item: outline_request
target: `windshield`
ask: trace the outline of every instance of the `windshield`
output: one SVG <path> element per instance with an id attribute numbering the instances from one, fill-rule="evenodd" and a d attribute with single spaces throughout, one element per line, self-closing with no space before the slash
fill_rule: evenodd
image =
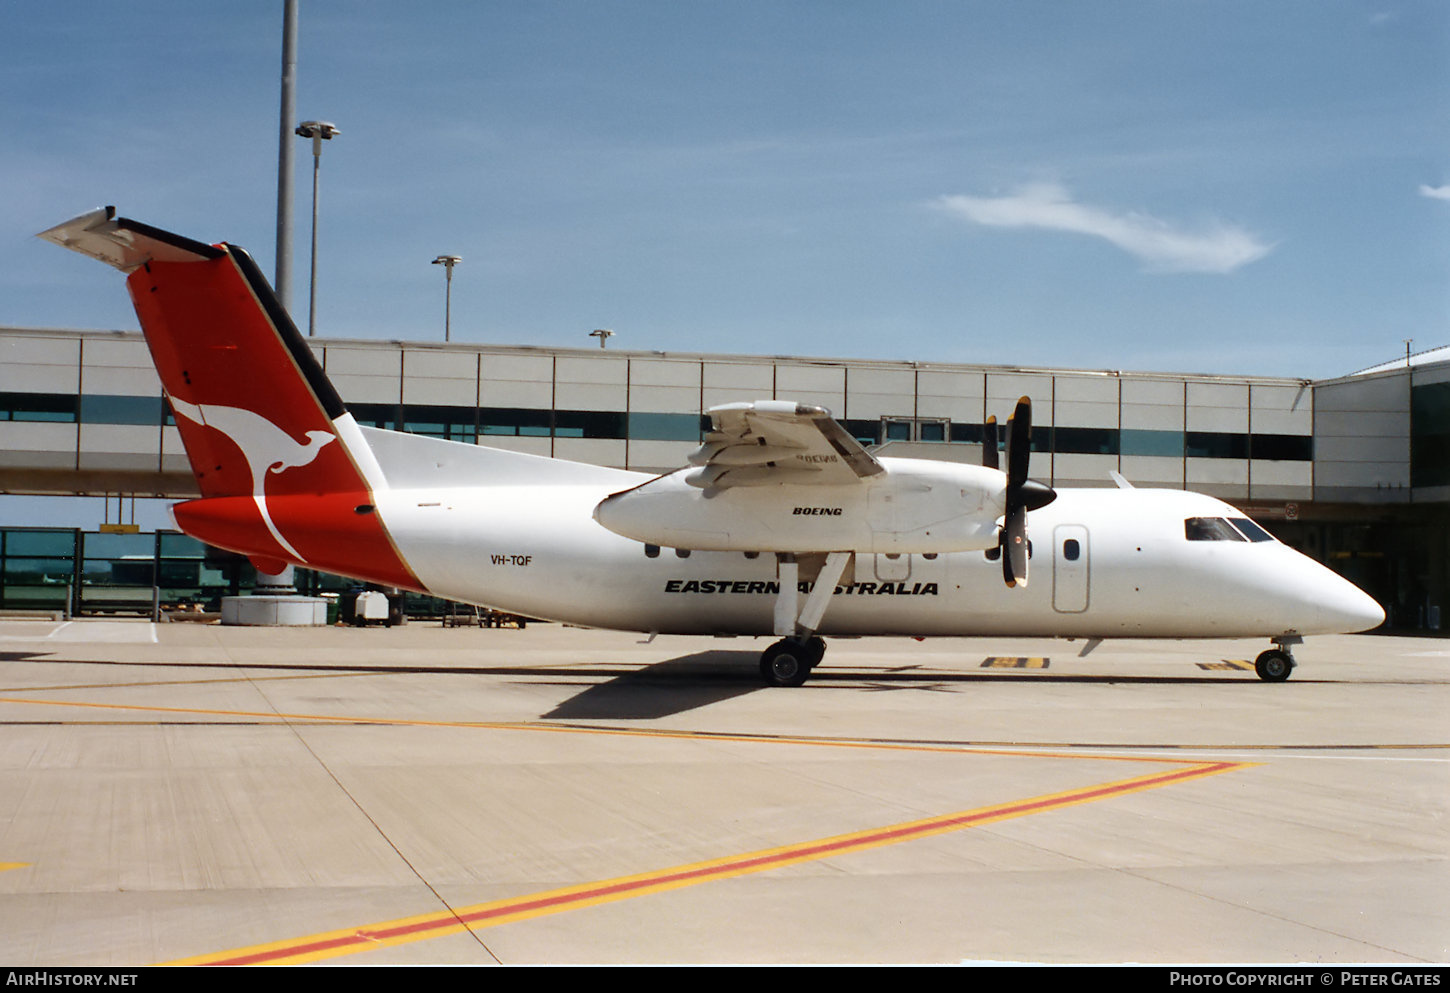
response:
<path id="1" fill-rule="evenodd" d="M 1189 541 L 1244 541 L 1245 539 L 1226 519 L 1199 517 L 1185 520 L 1185 535 Z"/>
<path id="2" fill-rule="evenodd" d="M 1251 541 L 1258 542 L 1276 540 L 1267 531 L 1248 518 L 1237 517 L 1230 520 L 1240 532 Z"/>

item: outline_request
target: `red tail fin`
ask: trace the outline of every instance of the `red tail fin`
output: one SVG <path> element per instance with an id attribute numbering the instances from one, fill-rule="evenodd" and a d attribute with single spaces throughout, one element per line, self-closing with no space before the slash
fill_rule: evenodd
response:
<path id="1" fill-rule="evenodd" d="M 252 260 L 243 251 L 225 246 L 216 258 L 193 262 L 150 262 L 132 272 L 127 283 L 203 497 L 298 494 L 366 489 L 366 481 L 336 440 L 333 421 L 347 412 L 306 345 L 275 301 Z"/>
<path id="2" fill-rule="evenodd" d="M 45 232 L 42 236 L 126 270 L 131 296 L 203 497 L 177 506 L 173 512 L 184 531 L 215 545 L 248 554 L 266 564 L 283 561 L 414 589 L 421 588 L 374 511 L 373 491 L 384 485 L 372 453 L 308 347 L 247 252 L 228 245 L 208 246 L 115 216 L 109 207 Z"/>

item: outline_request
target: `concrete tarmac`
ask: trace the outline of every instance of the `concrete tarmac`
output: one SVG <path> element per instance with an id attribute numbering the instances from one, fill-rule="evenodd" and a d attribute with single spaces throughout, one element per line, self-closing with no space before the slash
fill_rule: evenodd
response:
<path id="1" fill-rule="evenodd" d="M 644 638 L 543 624 L 517 630 L 446 629 L 421 622 L 394 629 L 264 629 L 120 621 L 0 621 L 0 961 L 8 965 L 126 966 L 178 962 L 334 963 L 1447 963 L 1450 954 L 1450 640 L 1368 636 L 1313 638 L 1295 650 L 1300 667 L 1285 684 L 1259 682 L 1250 665 L 1266 641 L 1108 642 L 1081 658 L 1082 642 L 1001 639 L 837 639 L 805 687 L 764 688 L 755 663 L 770 639 Z"/>

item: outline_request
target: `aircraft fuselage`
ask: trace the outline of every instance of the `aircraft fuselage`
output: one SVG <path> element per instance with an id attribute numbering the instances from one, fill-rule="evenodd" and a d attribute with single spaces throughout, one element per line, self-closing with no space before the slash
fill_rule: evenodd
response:
<path id="1" fill-rule="evenodd" d="M 1025 589 L 1004 588 L 999 564 L 981 550 L 938 554 L 857 553 L 852 570 L 837 584 L 819 631 L 822 635 L 1166 637 L 1244 637 L 1344 630 L 1348 619 L 1371 618 L 1378 609 L 1368 597 L 1322 566 L 1276 541 L 1188 541 L 1184 532 L 1186 519 L 1241 517 L 1240 513 L 1212 497 L 1171 490 L 1064 489 L 1055 503 L 1032 514 L 1033 580 Z M 417 577 L 433 594 L 530 616 L 600 627 L 658 633 L 771 634 L 773 605 L 780 586 L 776 559 L 770 554 L 659 548 L 613 534 L 590 518 L 595 505 L 620 487 L 596 484 L 521 486 L 492 489 L 396 489 L 379 496 L 378 512 Z"/>

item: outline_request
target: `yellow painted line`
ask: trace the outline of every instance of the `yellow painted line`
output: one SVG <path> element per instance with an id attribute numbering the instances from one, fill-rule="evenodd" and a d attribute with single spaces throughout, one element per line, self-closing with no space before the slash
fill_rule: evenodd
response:
<path id="1" fill-rule="evenodd" d="M 574 910 L 904 842 L 1184 782 L 1248 767 L 1244 762 L 1208 762 L 1087 787 L 739 855 L 459 908 L 450 912 L 437 912 L 174 961 L 167 965 L 296 964 L 326 960 L 378 947 L 396 945 Z"/>
<path id="2" fill-rule="evenodd" d="M 233 683 L 253 683 L 305 679 L 355 678 L 373 674 L 356 672 L 337 673 L 293 674 L 277 676 L 223 677 L 200 679 L 155 680 L 81 684 L 60 684 L 37 686 L 0 687 L 0 693 L 50 692 L 145 687 L 176 686 L 196 686 Z"/>
<path id="3" fill-rule="evenodd" d="M 686 740 L 789 745 L 921 753 L 966 754 L 1170 764 L 1197 764 L 1196 759 L 1121 753 L 1125 749 L 1153 749 L 1193 751 L 1396 749 L 1447 749 L 1450 743 L 1272 744 L 1157 743 L 1003 742 L 920 743 L 820 736 L 798 736 L 611 727 L 603 725 L 564 724 L 540 722 L 503 722 L 416 720 L 357 715 L 319 714 L 170 707 L 154 705 L 0 697 L 0 703 L 151 712 L 263 720 L 279 724 L 290 721 L 330 726 L 345 725 L 458 728 Z M 153 725 L 156 721 L 68 721 L 75 724 L 120 724 Z"/>
<path id="4" fill-rule="evenodd" d="M 0 862 L 0 871 L 24 867 L 30 865 L 30 863 L 18 862 Z"/>
<path id="5" fill-rule="evenodd" d="M 342 724 L 389 726 L 465 728 L 705 741 L 776 744 L 943 754 L 980 754 L 1042 758 L 1047 757 L 1100 761 L 1145 762 L 1188 765 L 1197 764 L 1197 760 L 1133 755 L 1085 754 L 1062 751 L 1044 751 L 1039 748 L 891 742 L 826 737 L 729 734 L 659 729 L 649 730 L 588 725 L 570 725 L 535 722 L 485 722 L 418 720 L 358 716 L 174 707 L 144 704 L 124 704 L 8 697 L 0 697 L 0 704 L 8 703 L 38 706 L 130 711 L 303 722 L 332 725 Z"/>
<path id="6" fill-rule="evenodd" d="M 1044 669 L 1049 667 L 1049 659 L 1044 657 L 1002 657 L 992 656 L 984 659 L 980 667 L 989 668 L 1029 668 Z"/>
<path id="7" fill-rule="evenodd" d="M 1252 671 L 1254 668 L 1253 664 L 1244 660 L 1226 659 L 1216 663 L 1197 663 L 1198 667 L 1205 670 L 1231 670 Z"/>
<path id="8" fill-rule="evenodd" d="M 1131 762 L 1174 767 L 1144 776 L 872 830 L 462 908 L 188 959 L 170 964 L 280 963 L 318 961 L 388 944 L 400 944 L 639 896 L 920 838 L 1249 767 L 1255 763 L 1217 762 L 1158 756 L 1098 754 L 996 745 L 897 742 L 825 737 L 721 734 L 659 729 L 652 730 L 527 722 L 483 722 L 416 720 L 325 714 L 306 714 L 2 697 L 0 703 L 307 722 L 524 731 L 914 752 Z"/>

